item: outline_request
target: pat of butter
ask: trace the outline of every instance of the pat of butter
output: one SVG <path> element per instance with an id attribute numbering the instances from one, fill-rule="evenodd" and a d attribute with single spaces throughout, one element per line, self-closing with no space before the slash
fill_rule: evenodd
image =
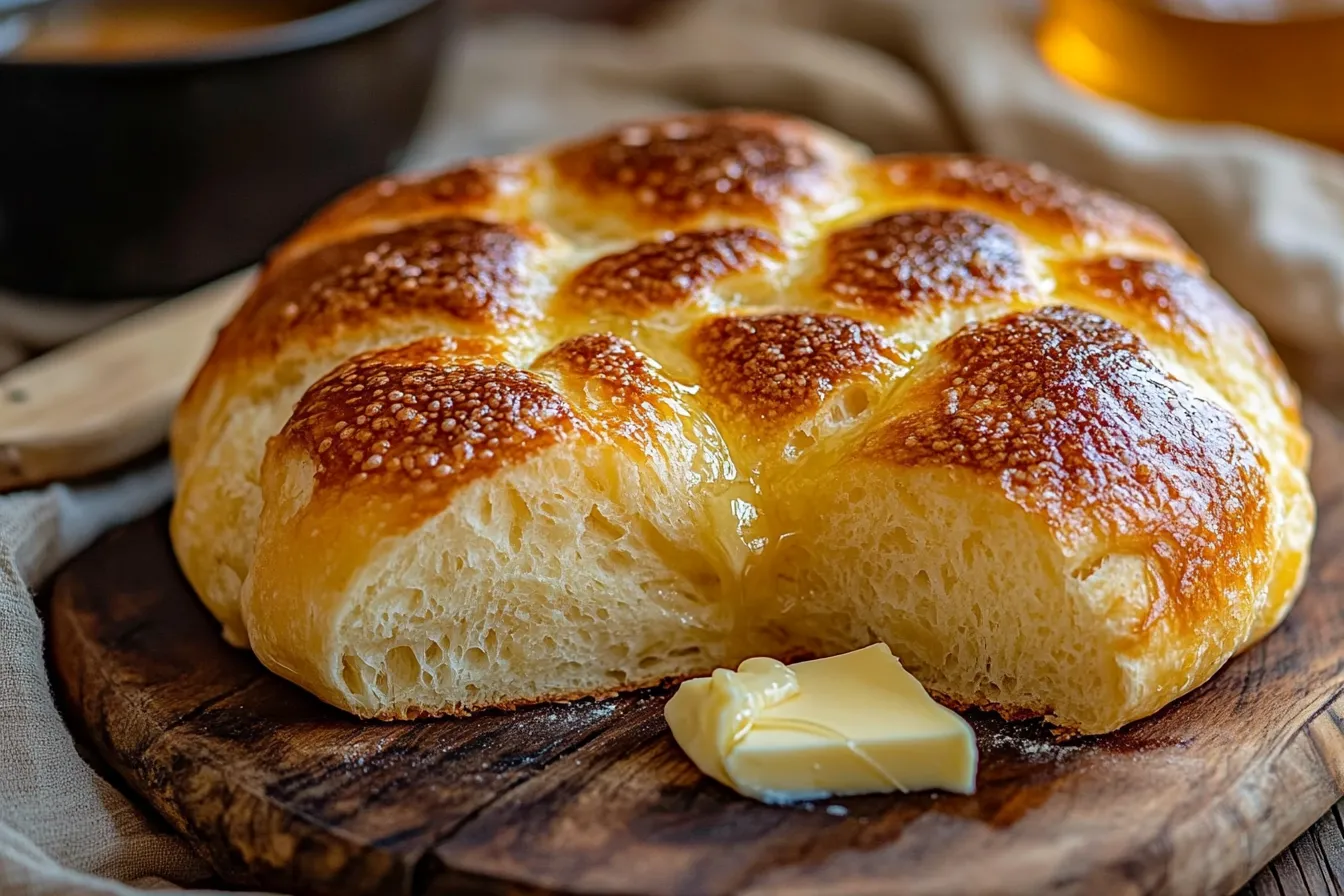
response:
<path id="1" fill-rule="evenodd" d="M 960 716 L 936 703 L 904 668 L 886 645 L 880 643 L 850 653 L 788 666 L 769 658 L 747 659 L 734 671 L 720 668 L 709 677 L 685 681 L 666 706 L 665 717 L 677 742 L 702 772 L 746 795 L 772 804 L 864 793 L 940 789 L 960 793 L 973 793 L 978 756 L 972 727 Z"/>

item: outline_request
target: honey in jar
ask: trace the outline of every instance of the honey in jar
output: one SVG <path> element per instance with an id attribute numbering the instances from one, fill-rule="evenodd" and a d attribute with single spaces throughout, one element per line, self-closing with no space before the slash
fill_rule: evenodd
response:
<path id="1" fill-rule="evenodd" d="M 1037 38 L 1041 53 L 1053 70 L 1084 88 L 1165 116 L 1210 122 L 1242 122 L 1344 150 L 1344 0 L 1048 0 Z"/>

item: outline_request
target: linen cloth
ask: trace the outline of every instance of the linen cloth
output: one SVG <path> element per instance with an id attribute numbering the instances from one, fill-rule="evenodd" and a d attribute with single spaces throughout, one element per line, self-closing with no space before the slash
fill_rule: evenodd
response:
<path id="1" fill-rule="evenodd" d="M 608 122 L 701 106 L 732 105 L 773 108 L 811 116 L 884 151 L 967 150 L 1041 161 L 1140 201 L 1166 216 L 1208 261 L 1216 277 L 1286 346 L 1328 371 L 1344 339 L 1344 156 L 1247 128 L 1173 123 L 1074 90 L 1043 69 L 1031 46 L 1031 4 L 986 0 L 703 0 L 675 7 L 649 28 L 633 34 L 596 26 L 519 19 L 478 25 L 459 41 L 405 168 L 420 168 L 576 135 Z M 169 472 L 162 461 L 93 485 L 63 486 L 0 498 L 0 744 L 0 894 L 127 894 L 138 888 L 190 886 L 209 879 L 210 869 L 183 842 L 85 764 L 53 703 L 43 656 L 42 628 L 30 593 L 96 535 L 165 501 L 172 487 Z M 0 295 L 0 367 L 140 307 L 136 301 L 94 311 Z"/>

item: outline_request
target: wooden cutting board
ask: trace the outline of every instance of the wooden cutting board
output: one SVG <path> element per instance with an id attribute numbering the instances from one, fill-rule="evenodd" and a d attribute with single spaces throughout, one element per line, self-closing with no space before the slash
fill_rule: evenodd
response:
<path id="1" fill-rule="evenodd" d="M 72 564 L 56 582 L 51 612 L 52 656 L 69 713 L 113 767 L 204 852 L 225 879 L 236 885 L 317 894 L 565 891 L 634 894 L 758 892 L 899 893 L 1230 893 L 1318 818 L 1344 793 L 1344 429 L 1320 410 L 1308 414 L 1317 442 L 1313 477 L 1321 515 L 1310 582 L 1282 629 L 1231 663 L 1199 691 L 1121 733 L 1059 746 L 1038 725 L 975 717 L 982 758 L 977 795 L 870 796 L 783 808 L 757 805 L 702 777 L 677 750 L 662 719 L 663 693 L 435 722 L 359 723 L 266 672 L 249 654 L 228 648 L 176 569 L 161 513 L 110 534 Z"/>

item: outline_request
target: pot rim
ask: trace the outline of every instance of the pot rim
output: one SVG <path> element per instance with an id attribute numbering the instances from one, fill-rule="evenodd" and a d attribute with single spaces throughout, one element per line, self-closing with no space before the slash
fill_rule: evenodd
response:
<path id="1" fill-rule="evenodd" d="M 26 60 L 19 57 L 0 57 L 0 73 L 7 69 L 39 71 L 72 71 L 87 70 L 92 74 L 106 74 L 115 72 L 187 68 L 268 58 L 334 44 L 377 30 L 445 0 L 352 0 L 311 15 L 246 32 L 236 38 L 218 41 L 206 47 L 173 54 L 139 58 L 98 60 L 82 59 L 54 59 Z"/>

